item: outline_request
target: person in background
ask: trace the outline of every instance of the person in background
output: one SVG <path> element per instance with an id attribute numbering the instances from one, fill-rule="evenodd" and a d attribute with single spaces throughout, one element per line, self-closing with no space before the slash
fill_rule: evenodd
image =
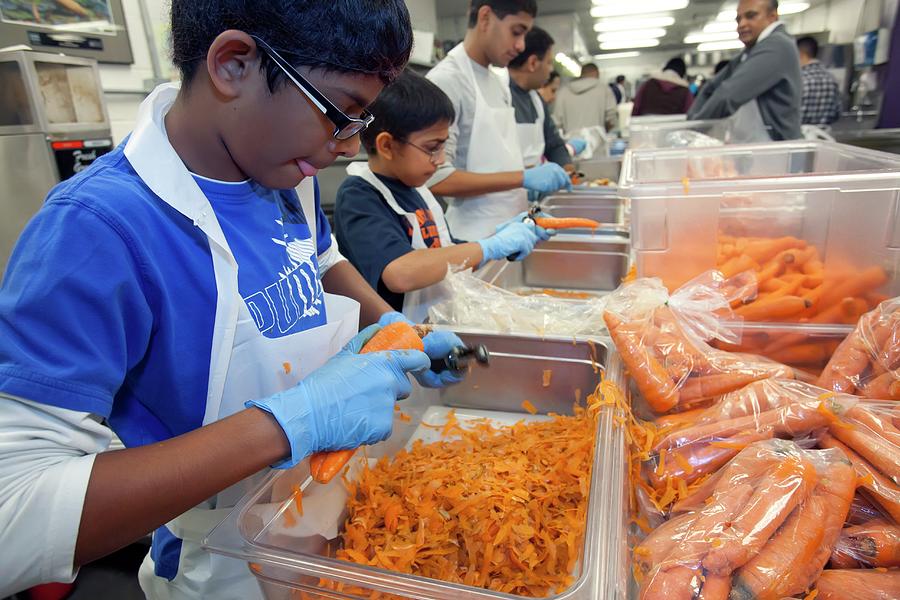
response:
<path id="1" fill-rule="evenodd" d="M 543 100 L 536 90 L 549 78 L 553 63 L 553 38 L 544 30 L 534 26 L 526 35 L 525 50 L 509 63 L 509 85 L 516 117 L 518 138 L 526 168 L 540 164 L 544 158 L 561 166 L 568 171 L 574 171 L 574 166 L 572 156 L 552 119 Z M 570 143 L 577 153 L 584 149 L 586 144 L 582 139 L 574 138 Z"/>
<path id="2" fill-rule="evenodd" d="M 556 99 L 557 93 L 560 88 L 561 80 L 559 73 L 555 69 L 552 70 L 548 79 L 538 90 L 538 91 L 548 108 L 552 109 Z"/>
<path id="3" fill-rule="evenodd" d="M 488 261 L 514 256 L 519 260 L 524 259 L 538 241 L 550 237 L 546 231 L 517 217 L 504 225 L 493 236 L 473 242 L 454 239 L 445 221 L 443 211 L 425 184 L 441 163 L 450 126 L 455 117 L 451 101 L 435 84 L 408 70 L 380 94 L 369 109 L 379 117 L 361 136 L 369 161 L 351 163 L 347 169 L 349 176 L 338 190 L 334 217 L 336 237 L 341 250 L 369 283 L 394 308 L 416 322 L 423 321 L 430 306 L 442 298 L 441 288 L 435 285 L 444 279 L 449 266 L 477 267 Z"/>
<path id="4" fill-rule="evenodd" d="M 537 10 L 536 0 L 472 0 L 469 11 L 468 29 L 464 41 L 456 46 L 427 75 L 450 99 L 457 118 L 450 128 L 445 148 L 447 162 L 439 167 L 427 184 L 433 194 L 448 197 L 447 221 L 455 235 L 468 240 L 482 239 L 494 233 L 496 228 L 528 208 L 527 192 L 549 193 L 572 186 L 567 173 L 556 163 L 548 163 L 525 169 L 518 141 L 515 113 L 507 80 L 489 67 L 505 67 L 524 50 L 526 33 L 531 29 Z"/>
<path id="5" fill-rule="evenodd" d="M 715 119 L 735 115 L 734 133 L 737 140 L 744 142 L 777 141 L 801 138 L 800 118 L 802 86 L 798 53 L 793 39 L 784 28 L 778 17 L 778 0 L 740 0 L 737 10 L 737 26 L 740 40 L 746 48 L 735 58 L 711 81 L 702 88 L 688 114 L 688 119 Z"/>
<path id="6" fill-rule="evenodd" d="M 641 86 L 635 96 L 632 116 L 646 115 L 686 114 L 693 103 L 693 96 L 689 89 L 689 83 L 685 80 L 686 70 L 686 65 L 683 59 L 676 57 L 668 61 L 661 72 L 654 75 Z"/>
<path id="7" fill-rule="evenodd" d="M 383 324 L 402 319 L 339 253 L 321 206 L 315 176 L 318 170 L 359 151 L 358 133 L 373 121 L 366 108 L 408 62 L 413 38 L 408 10 L 401 0 L 288 0 L 276 2 L 172 0 L 171 7 L 172 55 L 183 81 L 160 85 L 142 102 L 133 134 L 87 169 L 55 187 L 17 241 L 0 290 L 0 598 L 44 581 L 72 581 L 81 566 L 153 533 L 152 547 L 137 576 L 149 599 L 261 600 L 263 591 L 245 561 L 207 553 L 200 544 L 208 532 L 231 511 L 237 500 L 267 477 L 267 467 L 290 469 L 315 452 L 371 445 L 390 436 L 397 400 L 412 392 L 407 373 L 414 372 L 424 385 L 444 385 L 428 365 L 460 343 L 456 336 L 425 336 L 426 351 L 358 352 Z M 127 448 L 107 451 L 114 430 Z"/>
<path id="8" fill-rule="evenodd" d="M 714 76 L 718 75 L 718 74 L 728 66 L 730 60 L 725 59 L 720 61 L 715 65 L 714 70 Z"/>
<path id="9" fill-rule="evenodd" d="M 613 93 L 616 103 L 617 104 L 628 101 L 629 97 L 627 86 L 626 77 L 623 75 L 618 75 L 613 83 L 609 84 L 610 88 Z"/>
<path id="10" fill-rule="evenodd" d="M 585 127 L 601 126 L 608 130 L 614 126 L 616 115 L 616 102 L 611 89 L 600 81 L 600 75 L 598 67 L 592 63 L 588 63 L 582 66 L 581 76 L 560 89 L 553 112 L 554 119 L 564 132 L 572 132 Z"/>
<path id="11" fill-rule="evenodd" d="M 839 86 L 835 77 L 823 67 L 817 59 L 818 53 L 818 42 L 812 37 L 807 36 L 797 40 L 797 46 L 801 65 L 802 85 L 802 115 L 801 120 L 802 124 L 817 125 L 828 125 L 837 120 L 841 114 L 841 102 Z"/>

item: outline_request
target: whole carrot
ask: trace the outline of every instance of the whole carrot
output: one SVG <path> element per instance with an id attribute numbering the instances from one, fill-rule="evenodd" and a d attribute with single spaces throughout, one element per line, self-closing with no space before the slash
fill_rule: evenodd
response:
<path id="1" fill-rule="evenodd" d="M 405 322 L 399 321 L 384 326 L 366 343 L 360 351 L 361 354 L 390 350 L 415 350 L 424 351 L 422 339 L 413 327 Z M 340 472 L 354 454 L 357 449 L 346 449 L 342 450 L 316 453 L 310 457 L 310 473 L 314 480 L 323 484 L 330 482 L 332 478 Z"/>
<path id="2" fill-rule="evenodd" d="M 851 449 L 827 433 L 819 437 L 819 446 L 823 448 L 838 448 L 842 450 L 852 463 L 856 471 L 859 482 L 859 487 L 866 493 L 866 497 L 874 502 L 881 508 L 896 522 L 900 522 L 900 488 L 879 472 L 863 458 Z"/>
<path id="3" fill-rule="evenodd" d="M 536 217 L 534 220 L 537 225 L 545 229 L 559 229 L 582 228 L 594 229 L 599 228 L 601 224 L 594 220 L 586 218 L 574 217 L 556 218 L 558 217 Z"/>
<path id="4" fill-rule="evenodd" d="M 795 315 L 810 307 L 811 303 L 800 296 L 782 296 L 768 300 L 759 300 L 735 309 L 735 313 L 747 320 L 755 321 L 780 319 Z"/>
<path id="5" fill-rule="evenodd" d="M 888 570 L 882 571 L 870 569 L 836 569 L 824 571 L 815 584 L 816 600 L 892 600 L 900 597 L 900 570 Z"/>
<path id="6" fill-rule="evenodd" d="M 900 448 L 862 427 L 848 427 L 844 424 L 835 424 L 828 428 L 830 434 L 848 446 L 896 484 L 900 484 Z"/>

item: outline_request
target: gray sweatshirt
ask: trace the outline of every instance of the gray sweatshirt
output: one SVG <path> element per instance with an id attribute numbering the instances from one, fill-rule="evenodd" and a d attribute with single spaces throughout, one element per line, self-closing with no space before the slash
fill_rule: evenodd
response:
<path id="1" fill-rule="evenodd" d="M 774 141 L 797 139 L 801 138 L 801 113 L 802 79 L 797 49 L 794 39 L 782 26 L 778 26 L 766 37 L 747 49 L 734 59 L 711 81 L 702 88 L 688 114 L 688 119 L 710 119 L 723 118 L 733 115 L 739 107 L 756 98 L 763 121 L 769 129 L 769 133 Z"/>
<path id="2" fill-rule="evenodd" d="M 554 104 L 553 115 L 556 122 L 562 130 L 568 134 L 584 127 L 603 126 L 616 122 L 616 103 L 614 95 L 608 85 L 596 78 L 583 78 L 575 80 L 561 88 Z"/>

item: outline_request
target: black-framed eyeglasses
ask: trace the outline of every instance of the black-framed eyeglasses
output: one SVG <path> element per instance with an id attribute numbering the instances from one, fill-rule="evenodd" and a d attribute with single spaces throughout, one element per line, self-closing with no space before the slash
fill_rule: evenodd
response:
<path id="1" fill-rule="evenodd" d="M 362 131 L 371 124 L 375 117 L 365 109 L 359 118 L 350 117 L 341 110 L 324 95 L 275 50 L 258 36 L 251 35 L 258 45 L 275 63 L 302 93 L 336 126 L 332 135 L 335 139 L 344 140 L 351 138 Z"/>
<path id="2" fill-rule="evenodd" d="M 414 143 L 405 140 L 401 143 L 411 146 L 428 155 L 431 163 L 435 165 L 439 164 L 445 152 L 445 146 L 443 143 L 437 148 L 433 150 L 429 150 Z"/>

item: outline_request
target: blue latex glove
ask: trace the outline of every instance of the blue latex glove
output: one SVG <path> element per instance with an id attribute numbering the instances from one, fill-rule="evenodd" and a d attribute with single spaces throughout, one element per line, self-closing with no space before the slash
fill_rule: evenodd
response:
<path id="1" fill-rule="evenodd" d="M 453 332 L 446 330 L 434 330 L 423 338 L 424 350 L 430 359 L 439 359 L 446 358 L 453 348 L 465 345 L 461 339 Z M 420 386 L 432 388 L 442 388 L 462 381 L 466 373 L 455 373 L 449 370 L 445 370 L 437 373 L 429 369 L 415 374 Z"/>
<path id="2" fill-rule="evenodd" d="M 411 325 L 415 325 L 410 319 L 400 312 L 392 311 L 382 314 L 377 324 L 382 327 L 395 322 L 405 322 Z"/>
<path id="3" fill-rule="evenodd" d="M 571 146 L 574 151 L 574 154 L 577 155 L 584 151 L 587 145 L 586 141 L 580 138 L 571 138 L 567 143 Z"/>
<path id="4" fill-rule="evenodd" d="M 483 256 L 483 262 L 490 260 L 499 260 L 509 257 L 515 260 L 523 260 L 533 249 L 536 243 L 549 236 L 546 231 L 532 223 L 525 223 L 520 221 L 516 223 L 509 223 L 499 229 L 495 235 L 478 241 L 482 248 Z"/>
<path id="5" fill-rule="evenodd" d="M 563 168 L 555 163 L 544 163 L 544 164 L 524 170 L 523 185 L 526 189 L 544 193 L 551 193 L 559 190 L 563 188 L 570 189 L 572 186 L 570 178 Z"/>
<path id="6" fill-rule="evenodd" d="M 352 448 L 382 441 L 390 435 L 393 421 L 395 400 L 409 395 L 412 387 L 406 373 L 429 369 L 430 361 L 425 353 L 413 350 L 376 352 L 359 356 L 359 351 L 381 327 L 373 324 L 356 335 L 340 352 L 294 387 L 264 399 L 247 401 L 244 406 L 260 408 L 272 414 L 282 428 L 290 444 L 291 455 L 273 467 L 289 469 L 314 452 Z"/>

